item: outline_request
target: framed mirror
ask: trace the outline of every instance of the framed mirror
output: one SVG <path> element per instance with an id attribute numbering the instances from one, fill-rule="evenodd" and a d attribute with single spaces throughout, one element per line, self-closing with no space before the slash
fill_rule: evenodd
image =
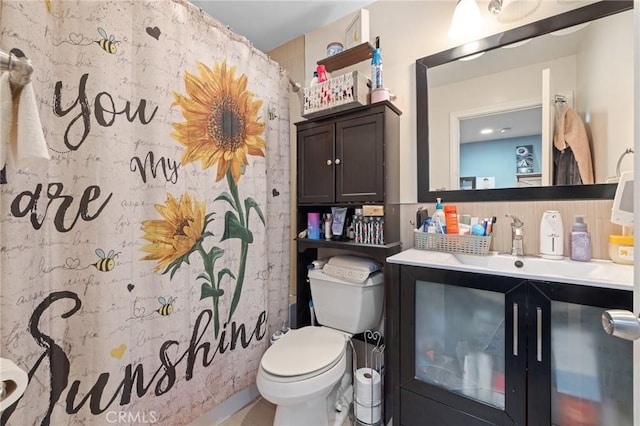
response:
<path id="1" fill-rule="evenodd" d="M 633 0 L 610 1 L 598 2 L 416 60 L 418 202 L 431 202 L 440 197 L 447 201 L 472 201 L 580 199 L 612 199 L 615 191 L 615 171 L 627 149 L 633 147 L 633 53 L 631 40 L 633 36 Z M 558 184 L 553 157 L 554 119 L 568 105 L 583 118 L 593 160 L 594 184 Z M 527 125 L 539 115 L 540 131 L 528 129 L 526 134 L 512 134 L 503 157 L 476 143 L 466 144 L 468 127 L 483 129 L 485 118 L 514 120 L 506 117 L 514 113 L 522 114 Z M 614 62 L 600 56 L 628 48 L 629 54 L 622 53 L 624 68 L 611 69 Z M 508 132 L 519 126 L 499 121 L 493 125 L 497 134 Z M 621 32 L 612 42 L 608 35 L 620 32 L 607 30 L 607 19 Z M 630 156 L 625 159 L 625 170 L 634 163 Z M 495 145 L 502 137 L 495 136 L 492 141 Z M 509 174 L 507 181 L 501 177 L 503 172 Z M 547 45 L 545 39 L 551 39 L 552 48 Z M 529 62 L 517 61 L 525 57 Z M 532 80 L 524 79 L 531 73 Z"/>

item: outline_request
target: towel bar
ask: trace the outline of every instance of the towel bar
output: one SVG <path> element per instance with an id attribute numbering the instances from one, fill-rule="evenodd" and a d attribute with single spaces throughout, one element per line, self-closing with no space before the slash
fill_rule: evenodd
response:
<path id="1" fill-rule="evenodd" d="M 25 57 L 19 57 L 12 53 L 8 53 L 0 50 L 0 71 L 10 71 L 10 80 L 14 85 L 23 86 L 29 82 L 30 82 L 33 69 L 30 60 Z"/>

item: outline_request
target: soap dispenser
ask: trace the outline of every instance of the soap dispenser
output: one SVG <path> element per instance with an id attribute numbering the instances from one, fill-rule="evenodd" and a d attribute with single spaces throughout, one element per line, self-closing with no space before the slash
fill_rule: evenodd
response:
<path id="1" fill-rule="evenodd" d="M 582 215 L 577 215 L 570 234 L 570 260 L 587 262 L 591 260 L 591 237 L 587 229 L 587 225 L 584 223 L 584 219 Z"/>
<path id="2" fill-rule="evenodd" d="M 543 213 L 540 229 L 540 254 L 541 258 L 559 260 L 563 258 L 563 225 L 561 216 L 558 211 L 548 210 Z"/>
<path id="3" fill-rule="evenodd" d="M 433 216 L 431 221 L 435 222 L 436 232 L 438 233 L 447 234 L 446 227 L 446 218 L 441 201 L 441 198 L 437 198 L 437 202 Z"/>

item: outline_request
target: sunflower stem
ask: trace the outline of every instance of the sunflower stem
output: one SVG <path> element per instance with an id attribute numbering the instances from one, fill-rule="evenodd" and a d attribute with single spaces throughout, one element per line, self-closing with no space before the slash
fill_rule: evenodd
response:
<path id="1" fill-rule="evenodd" d="M 236 309 L 241 295 L 246 266 L 246 261 L 248 250 L 248 243 L 242 239 L 241 246 L 240 263 L 233 296 L 227 322 L 230 323 L 232 316 Z M 245 223 L 244 211 L 240 202 L 237 185 L 231 172 L 231 167 L 227 172 L 227 179 L 232 196 L 238 209 L 239 221 L 242 227 L 248 229 L 248 224 Z"/>
<path id="2" fill-rule="evenodd" d="M 239 220 L 242 226 L 246 228 L 246 224 L 245 222 L 243 209 L 239 199 L 238 188 L 231 171 L 231 167 L 227 172 L 227 179 L 231 193 L 237 207 L 238 212 L 239 216 Z"/>

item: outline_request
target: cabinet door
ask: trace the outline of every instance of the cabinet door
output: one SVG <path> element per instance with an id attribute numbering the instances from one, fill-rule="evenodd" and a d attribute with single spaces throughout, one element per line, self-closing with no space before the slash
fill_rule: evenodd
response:
<path id="1" fill-rule="evenodd" d="M 532 349 L 529 360 L 529 425 L 550 424 L 559 426 L 578 425 L 587 426 L 604 425 L 633 426 L 633 342 L 606 335 L 601 324 L 601 314 L 606 309 L 631 309 L 633 292 L 553 283 L 534 282 L 529 289 L 531 338 L 529 342 Z"/>
<path id="2" fill-rule="evenodd" d="M 297 181 L 298 203 L 333 203 L 335 196 L 334 162 L 335 158 L 334 149 L 334 125 L 331 123 L 299 131 L 297 135 Z"/>
<path id="3" fill-rule="evenodd" d="M 524 337 L 525 317 L 526 283 L 503 277 L 421 268 L 401 267 L 400 342 L 400 388 L 422 396 L 419 406 L 415 405 L 416 398 L 401 398 L 401 424 L 439 425 L 524 424 L 526 406 L 526 343 Z M 413 417 L 421 410 L 431 413 L 427 419 Z"/>
<path id="4" fill-rule="evenodd" d="M 384 202 L 384 161 L 383 157 L 384 149 L 384 118 L 383 114 L 374 114 L 358 118 L 340 121 L 336 122 L 336 202 Z"/>

